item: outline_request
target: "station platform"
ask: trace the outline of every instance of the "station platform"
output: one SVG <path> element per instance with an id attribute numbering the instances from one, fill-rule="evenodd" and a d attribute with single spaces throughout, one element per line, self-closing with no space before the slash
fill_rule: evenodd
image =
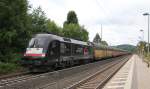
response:
<path id="1" fill-rule="evenodd" d="M 103 89 L 150 89 L 150 69 L 145 62 L 143 62 L 141 58 L 139 56 L 135 55 L 133 55 L 125 65 L 112 77 L 104 87 Z"/>

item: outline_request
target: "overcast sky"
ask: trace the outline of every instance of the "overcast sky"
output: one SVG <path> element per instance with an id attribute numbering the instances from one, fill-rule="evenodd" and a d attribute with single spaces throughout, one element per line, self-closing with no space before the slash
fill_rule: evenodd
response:
<path id="1" fill-rule="evenodd" d="M 29 4 L 34 8 L 41 6 L 42 10 L 46 13 L 47 17 L 55 21 L 57 25 L 62 27 L 63 23 L 66 19 L 68 11 L 73 10 L 76 12 L 78 19 L 80 24 L 85 26 L 89 33 L 89 37 L 90 41 L 92 41 L 96 33 L 101 33 L 101 23 L 103 26 L 103 40 L 107 41 L 109 45 L 128 44 L 136 45 L 138 41 L 142 39 L 142 32 L 140 32 L 140 28 L 144 30 L 144 40 L 147 41 L 147 17 L 142 15 L 142 14 L 146 12 L 150 12 L 150 0 L 29 0 Z"/>

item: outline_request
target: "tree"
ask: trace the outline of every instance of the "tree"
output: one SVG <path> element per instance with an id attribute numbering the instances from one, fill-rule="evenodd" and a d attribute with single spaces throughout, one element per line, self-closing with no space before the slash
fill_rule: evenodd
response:
<path id="1" fill-rule="evenodd" d="M 64 26 L 66 24 L 78 24 L 78 19 L 76 13 L 73 11 L 69 11 L 67 15 L 67 20 L 64 22 Z"/>
<path id="2" fill-rule="evenodd" d="M 108 43 L 105 41 L 101 41 L 101 44 L 108 46 Z"/>
<path id="3" fill-rule="evenodd" d="M 76 24 L 70 24 L 72 23 L 69 24 L 64 26 L 63 30 L 63 34 L 65 37 L 72 38 L 78 40 L 82 40 L 81 37 L 80 33 L 81 34 L 80 26 Z"/>
<path id="4" fill-rule="evenodd" d="M 66 37 L 78 40 L 84 41 L 88 41 L 88 34 L 87 30 L 83 27 L 81 27 L 77 24 L 67 24 L 69 25 L 65 25 L 63 29 L 63 35 Z"/>
<path id="5" fill-rule="evenodd" d="M 103 45 L 108 46 L 108 43 L 106 41 L 102 41 L 98 33 L 96 33 L 95 38 L 94 36 L 93 42 L 99 44 Z"/>
<path id="6" fill-rule="evenodd" d="M 62 28 L 57 26 L 53 20 L 52 22 L 49 18 L 49 21 L 48 19 L 46 24 L 47 28 L 47 31 L 52 33 L 53 34 L 59 35 L 63 35 L 62 30 Z"/>
<path id="7" fill-rule="evenodd" d="M 142 53 L 142 51 L 145 52 L 143 51 L 147 52 L 148 51 L 147 48 L 147 43 L 144 41 L 140 41 L 137 45 L 137 47 L 138 51 Z"/>
<path id="8" fill-rule="evenodd" d="M 88 41 L 89 37 L 88 39 L 88 33 L 86 29 L 85 30 L 84 26 L 80 26 L 78 23 L 78 19 L 76 13 L 73 11 L 69 11 L 67 15 L 67 20 L 64 22 L 63 27 L 63 35 L 66 37 L 72 38 L 78 40 L 84 41 Z"/>
<path id="9" fill-rule="evenodd" d="M 34 9 L 32 13 L 30 15 L 31 21 L 31 25 L 32 29 L 31 27 L 33 34 L 41 32 L 46 32 L 47 30 L 47 21 L 48 23 L 50 22 L 46 20 L 48 20 L 44 12 L 45 11 L 42 11 L 41 7 L 37 7 L 39 8 Z"/>
<path id="10" fill-rule="evenodd" d="M 80 26 L 81 32 L 81 39 L 84 41 L 88 41 L 89 37 L 88 38 L 89 33 L 88 32 L 84 27 L 83 25 L 81 28 Z"/>
<path id="11" fill-rule="evenodd" d="M 61 33 L 62 28 L 58 27 L 55 23 L 56 22 L 52 21 L 46 17 L 45 13 L 43 12 L 45 11 L 42 11 L 41 7 L 37 7 L 39 8 L 34 9 L 32 13 L 30 14 L 31 22 L 32 27 L 31 25 L 32 32 L 33 34 L 45 32 L 49 32 L 53 34 L 59 35 L 63 35 Z"/>
<path id="12" fill-rule="evenodd" d="M 20 52 L 23 48 L 25 44 L 27 39 L 24 38 L 27 38 L 29 34 L 28 33 L 28 16 L 27 12 L 28 8 L 28 4 L 27 0 L 1 0 L 0 3 L 0 50 L 0 60 L 6 62 L 11 60 L 12 58 L 13 53 Z"/>
<path id="13" fill-rule="evenodd" d="M 94 36 L 93 42 L 99 44 L 101 41 L 101 39 L 98 33 L 97 32 L 95 38 Z"/>

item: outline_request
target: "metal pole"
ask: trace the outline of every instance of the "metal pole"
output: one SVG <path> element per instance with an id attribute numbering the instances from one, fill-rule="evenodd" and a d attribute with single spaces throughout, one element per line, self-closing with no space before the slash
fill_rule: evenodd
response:
<path id="1" fill-rule="evenodd" d="M 144 41 L 144 30 L 142 29 L 139 31 L 142 32 L 142 41 Z"/>
<path id="2" fill-rule="evenodd" d="M 101 25 L 101 41 L 102 39 L 102 23 Z"/>
<path id="3" fill-rule="evenodd" d="M 148 56 L 149 54 L 149 14 L 148 16 Z"/>
<path id="4" fill-rule="evenodd" d="M 143 34 L 143 43 L 144 41 L 144 29 L 143 32 L 142 36 Z"/>
<path id="5" fill-rule="evenodd" d="M 141 29 L 140 32 L 142 32 L 142 37 L 141 41 L 145 42 L 144 41 L 144 30 Z"/>
<path id="6" fill-rule="evenodd" d="M 144 45 L 142 49 L 143 55 L 143 57 L 145 53 L 144 52 Z M 144 42 L 144 29 L 143 32 L 142 36 L 143 34 L 143 44 Z"/>
<path id="7" fill-rule="evenodd" d="M 149 16 L 150 14 L 147 12 L 142 15 L 147 16 L 148 16 L 148 43 L 147 47 L 148 45 L 147 50 L 148 50 L 147 53 L 147 57 L 149 54 L 149 47 L 150 49 L 149 44 Z"/>
<path id="8" fill-rule="evenodd" d="M 144 30 L 141 29 L 140 32 L 142 32 L 142 37 L 141 42 L 145 43 L 144 42 Z M 141 51 L 142 55 L 144 55 L 144 47 L 143 45 Z"/>

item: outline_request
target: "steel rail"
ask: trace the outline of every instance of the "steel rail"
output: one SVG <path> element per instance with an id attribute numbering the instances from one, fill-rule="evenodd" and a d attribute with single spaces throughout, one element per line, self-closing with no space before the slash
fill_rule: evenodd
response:
<path id="1" fill-rule="evenodd" d="M 95 86 L 94 83 L 93 84 L 94 86 L 90 88 L 92 89 L 100 89 L 106 82 L 107 81 L 122 67 L 127 61 L 129 58 L 128 56 L 127 58 L 123 58 L 123 59 L 117 62 L 111 64 L 112 65 L 108 64 L 108 66 L 107 66 L 94 74 L 90 76 L 89 76 L 86 78 L 82 80 L 71 86 L 65 89 L 77 89 L 81 87 L 81 89 L 82 89 L 86 88 L 84 89 L 89 88 L 91 87 L 89 85 L 90 85 L 90 81 L 92 83 L 92 81 L 96 80 L 98 79 L 96 77 L 103 74 L 105 72 L 110 69 L 114 68 L 116 65 L 118 68 L 110 74 L 108 74 L 108 76 L 102 80 L 99 80 L 99 82 L 95 83 Z M 121 61 L 124 60 L 125 59 L 125 61 Z M 117 64 L 115 63 L 119 63 Z M 93 80 L 91 81 L 89 80 Z M 119 65 L 119 68 L 118 66 Z"/>

